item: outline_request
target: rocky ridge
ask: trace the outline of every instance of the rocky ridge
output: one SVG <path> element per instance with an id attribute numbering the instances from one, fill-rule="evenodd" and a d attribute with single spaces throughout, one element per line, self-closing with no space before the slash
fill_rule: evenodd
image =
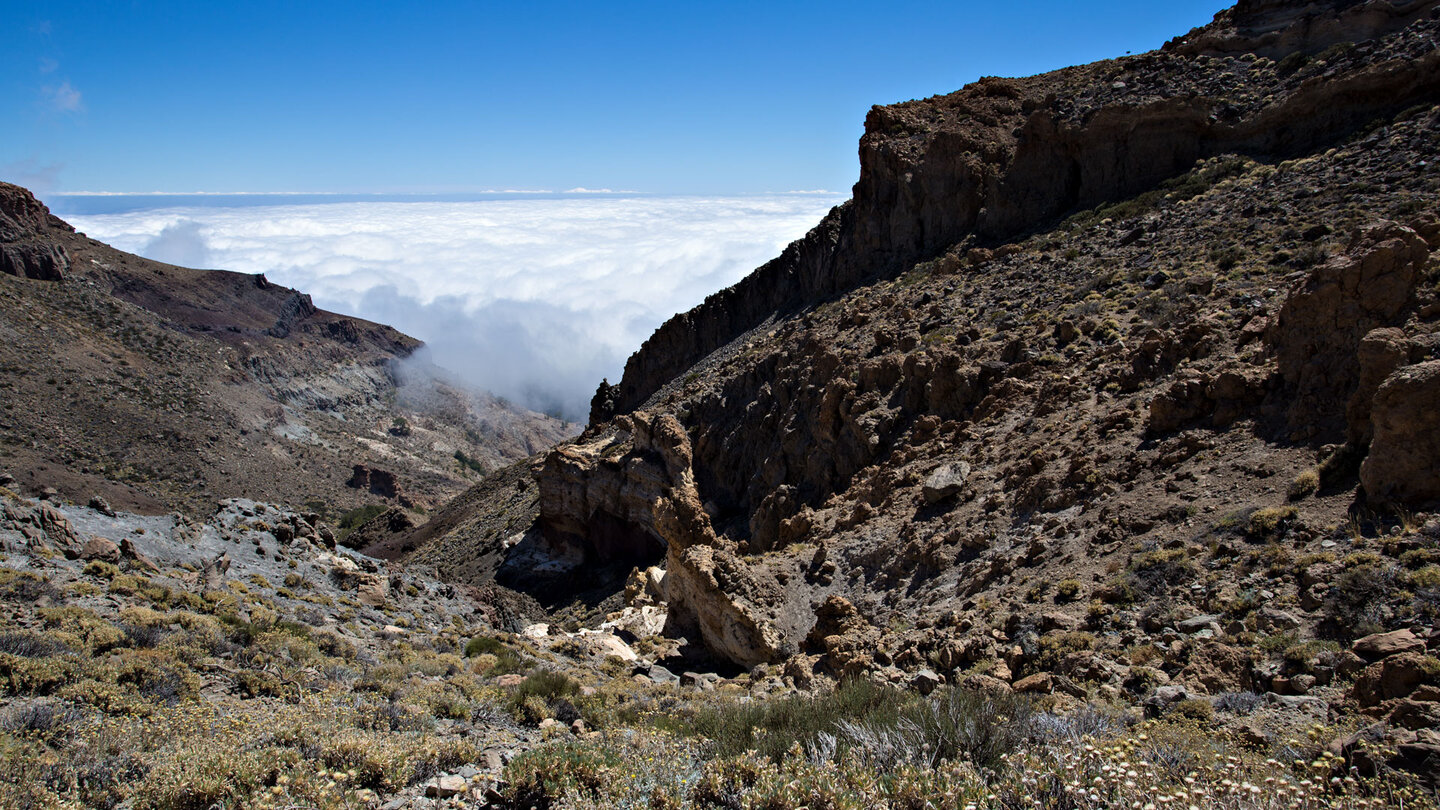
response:
<path id="1" fill-rule="evenodd" d="M 565 425 L 445 381 L 444 374 L 411 358 L 421 343 L 390 328 L 317 309 L 307 295 L 252 275 L 171 266 L 123 253 L 76 233 L 22 188 L 0 184 L 0 239 L 5 257 L 0 278 L 0 384 L 6 399 L 0 418 L 0 466 L 13 471 L 30 493 L 51 485 L 69 500 L 83 502 L 96 493 L 123 507 L 157 512 L 203 508 L 216 498 L 242 494 L 274 500 L 321 503 L 331 519 L 364 503 L 431 505 L 461 491 L 483 471 L 528 456 L 566 435 Z M 389 487 L 350 486 L 357 463 L 393 480 Z"/>
<path id="2" fill-rule="evenodd" d="M 1326 3 L 1242 3 L 1217 15 L 1216 21 L 1155 51 L 1018 80 L 991 77 L 946 96 L 871 109 L 860 144 L 860 177 L 851 200 L 835 209 L 811 233 L 745 279 L 663 325 L 629 361 L 615 392 L 602 391 L 593 421 L 635 409 L 698 361 L 771 317 L 787 315 L 851 289 L 864 279 L 887 278 L 963 243 L 980 247 L 1002 245 L 1068 212 L 1132 196 L 1188 170 L 1198 159 L 1237 153 L 1271 161 L 1301 155 L 1386 112 L 1392 113 L 1433 96 L 1440 86 L 1432 2 Z"/>

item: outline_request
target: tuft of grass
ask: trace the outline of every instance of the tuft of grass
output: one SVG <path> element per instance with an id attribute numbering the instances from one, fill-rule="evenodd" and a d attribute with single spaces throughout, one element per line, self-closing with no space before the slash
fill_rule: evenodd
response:
<path id="1" fill-rule="evenodd" d="M 1314 467 L 1301 472 L 1291 483 L 1287 492 L 1288 499 L 1292 501 L 1298 501 L 1310 496 L 1319 490 L 1321 481 L 1320 471 L 1318 467 Z"/>
<path id="2" fill-rule="evenodd" d="M 711 741 L 716 756 L 730 756 L 751 750 L 776 761 L 795 745 L 813 746 L 822 733 L 835 734 L 841 722 L 892 725 L 898 723 L 902 709 L 915 699 L 900 690 L 859 679 L 843 682 L 831 693 L 814 696 L 794 696 L 762 702 L 722 704 L 704 707 L 692 717 L 667 716 L 658 720 L 660 727 L 675 732 L 703 737 Z"/>
<path id="3" fill-rule="evenodd" d="M 1250 515 L 1246 525 L 1246 536 L 1253 540 L 1264 540 L 1271 539 L 1282 533 L 1284 528 L 1295 519 L 1298 513 L 1294 506 L 1278 506 L 1259 509 Z"/>

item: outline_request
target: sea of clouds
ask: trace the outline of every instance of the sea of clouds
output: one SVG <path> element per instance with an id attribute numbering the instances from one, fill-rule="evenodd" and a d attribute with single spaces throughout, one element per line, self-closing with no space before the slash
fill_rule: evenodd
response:
<path id="1" fill-rule="evenodd" d="M 697 305 L 708 294 L 732 284 L 814 226 L 841 197 L 831 193 L 792 193 L 733 197 L 580 196 L 462 201 L 338 202 L 319 204 L 184 205 L 65 217 L 80 230 L 117 248 L 174 264 L 266 274 L 269 280 L 310 293 L 320 307 L 388 324 L 427 342 L 426 360 L 455 373 L 464 381 L 533 408 L 583 420 L 600 378 L 617 379 L 629 354 L 669 316 Z"/>

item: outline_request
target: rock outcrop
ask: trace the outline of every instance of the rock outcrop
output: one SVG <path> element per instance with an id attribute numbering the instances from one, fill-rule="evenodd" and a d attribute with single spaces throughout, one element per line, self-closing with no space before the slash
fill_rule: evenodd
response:
<path id="1" fill-rule="evenodd" d="M 738 559 L 732 543 L 716 536 L 695 487 L 690 440 L 682 425 L 672 416 L 640 412 L 615 419 L 614 433 L 592 442 L 563 446 L 548 454 L 538 478 L 540 483 L 540 524 L 552 556 L 582 564 L 650 562 L 664 555 L 665 574 L 659 588 L 668 607 L 667 634 L 688 637 L 728 660 L 748 666 L 778 659 L 781 651 L 781 637 L 764 612 L 765 602 L 774 602 L 774 583 L 766 583 Z"/>
<path id="2" fill-rule="evenodd" d="M 1290 294 L 1266 336 L 1288 388 L 1292 425 L 1309 437 L 1338 442 L 1347 438 L 1347 412 L 1334 407 L 1335 402 L 1349 402 L 1348 430 L 1354 440 L 1366 439 L 1366 392 L 1356 392 L 1361 383 L 1362 348 L 1367 370 L 1376 367 L 1374 340 L 1362 343 L 1373 330 L 1401 323 L 1406 312 L 1414 306 L 1416 289 L 1430 249 L 1414 230 L 1392 223 L 1377 223 L 1355 235 L 1346 251 L 1313 270 Z M 1371 383 L 1374 373 L 1368 373 L 1364 382 Z"/>
<path id="3" fill-rule="evenodd" d="M 0 183 L 0 272 L 23 278 L 51 281 L 62 280 L 70 268 L 70 258 L 64 247 L 44 238 L 43 234 L 51 228 L 70 230 L 69 226 L 52 215 L 47 208 L 24 189 L 7 183 Z"/>
<path id="4" fill-rule="evenodd" d="M 1366 491 L 1377 503 L 1421 503 L 1440 500 L 1440 359 L 1402 368 L 1390 375 L 1375 393 L 1371 411 L 1374 437 L 1361 468 L 1361 480 Z"/>

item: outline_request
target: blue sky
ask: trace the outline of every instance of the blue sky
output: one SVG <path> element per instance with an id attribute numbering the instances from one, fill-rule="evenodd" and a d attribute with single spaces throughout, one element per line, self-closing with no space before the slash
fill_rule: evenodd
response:
<path id="1" fill-rule="evenodd" d="M 720 194 L 821 188 L 846 192 L 857 177 L 856 144 L 868 106 L 952 91 L 982 75 L 1023 75 L 1160 46 L 1164 40 L 1210 20 L 1224 2 L 1188 0 L 1103 2 L 677 3 L 303 2 L 179 3 L 134 1 L 85 3 L 9 2 L 0 39 L 0 102 L 7 124 L 0 138 L 0 178 L 48 191 L 156 191 L 464 192 L 491 189 L 613 188 L 658 193 Z"/>

